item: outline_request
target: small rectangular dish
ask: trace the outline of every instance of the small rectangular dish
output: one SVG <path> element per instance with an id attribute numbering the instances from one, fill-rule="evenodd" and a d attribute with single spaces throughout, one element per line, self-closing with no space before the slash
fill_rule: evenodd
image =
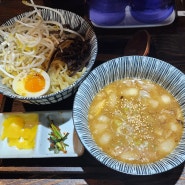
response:
<path id="1" fill-rule="evenodd" d="M 66 111 L 43 111 L 24 113 L 0 113 L 0 158 L 35 158 L 56 157 L 77 157 L 82 155 L 84 151 L 84 148 L 79 139 L 74 128 L 72 117 L 72 111 L 68 110 L 64 110 Z M 3 131 L 4 128 L 3 123 L 6 118 L 13 116 L 25 115 L 29 117 L 32 114 L 38 114 L 38 125 L 35 140 L 35 145 L 33 149 L 19 149 L 15 146 L 9 146 L 7 139 L 7 138 L 3 139 L 1 138 Z M 66 139 L 65 142 L 68 146 L 66 148 L 67 152 L 65 153 L 61 151 L 59 153 L 55 153 L 53 150 L 49 150 L 50 146 L 50 142 L 48 139 L 50 136 L 51 131 L 50 124 L 48 117 L 55 123 L 59 126 L 61 133 L 68 132 L 69 134 Z"/>

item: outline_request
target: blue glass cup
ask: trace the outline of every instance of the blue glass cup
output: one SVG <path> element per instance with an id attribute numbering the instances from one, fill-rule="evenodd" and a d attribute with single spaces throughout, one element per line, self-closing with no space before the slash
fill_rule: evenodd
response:
<path id="1" fill-rule="evenodd" d="M 125 18 L 125 14 L 126 0 L 87 0 L 87 2 L 89 13 L 89 19 L 94 23 L 98 25 L 105 26 L 109 26 L 118 24 Z"/>
<path id="2" fill-rule="evenodd" d="M 141 22 L 148 23 L 158 23 L 163 21 L 171 15 L 174 9 L 174 0 L 130 0 L 130 7 L 131 15 L 137 20 Z"/>

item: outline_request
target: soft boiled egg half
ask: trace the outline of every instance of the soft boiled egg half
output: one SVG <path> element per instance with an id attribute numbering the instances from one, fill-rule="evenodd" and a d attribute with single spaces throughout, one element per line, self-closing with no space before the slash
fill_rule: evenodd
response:
<path id="1" fill-rule="evenodd" d="M 12 85 L 12 87 L 15 92 L 16 93 L 22 96 L 29 97 L 37 97 L 46 94 L 50 87 L 50 78 L 48 74 L 43 70 L 38 68 L 33 68 L 28 71 L 24 71 L 18 74 L 14 79 Z"/>

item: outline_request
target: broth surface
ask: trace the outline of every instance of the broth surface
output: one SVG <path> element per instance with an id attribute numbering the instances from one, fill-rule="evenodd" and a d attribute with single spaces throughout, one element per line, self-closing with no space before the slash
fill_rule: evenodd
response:
<path id="1" fill-rule="evenodd" d="M 101 149 L 112 157 L 124 162 L 138 164 L 142 164 L 154 162 L 163 158 L 172 152 L 180 141 L 183 130 L 183 122 L 184 120 L 180 106 L 176 99 L 169 92 L 159 85 L 154 83 L 149 80 L 133 79 L 122 79 L 114 82 L 104 87 L 94 98 L 90 106 L 88 115 L 89 123 L 89 127 L 94 140 Z"/>

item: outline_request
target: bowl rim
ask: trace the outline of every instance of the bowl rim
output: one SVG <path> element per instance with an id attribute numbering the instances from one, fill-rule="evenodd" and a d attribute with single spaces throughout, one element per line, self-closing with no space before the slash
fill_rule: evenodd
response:
<path id="1" fill-rule="evenodd" d="M 100 65 L 90 72 L 87 78 L 83 81 L 79 87 L 74 99 L 73 108 L 73 120 L 75 128 L 80 139 L 83 144 L 89 153 L 100 162 L 106 166 L 116 171 L 128 174 L 135 175 L 152 175 L 161 173 L 172 169 L 176 167 L 185 161 L 185 123 L 183 126 L 183 132 L 182 137 L 177 147 L 169 155 L 162 159 L 158 161 L 152 163 L 144 164 L 130 164 L 122 162 L 112 158 L 107 154 L 100 149 L 92 138 L 89 130 L 88 125 L 87 117 L 89 105 L 96 93 L 105 86 L 96 82 L 104 77 L 99 73 L 104 71 L 104 76 L 106 76 L 105 72 L 113 71 L 112 74 L 117 75 L 113 68 L 117 66 L 125 68 L 128 66 L 133 69 L 127 70 L 130 71 L 134 70 L 138 72 L 139 70 L 133 68 L 137 66 L 141 68 L 144 66 L 151 65 L 150 71 L 155 71 L 154 67 L 157 65 L 158 69 L 160 69 L 162 65 L 161 74 L 170 75 L 169 72 L 177 74 L 176 80 L 178 85 L 182 85 L 185 79 L 185 75 L 180 70 L 168 63 L 162 60 L 156 58 L 145 56 L 124 56 L 112 59 Z M 91 97 L 91 93 L 86 90 L 91 88 L 97 90 Z M 185 96 L 185 83 L 182 89 L 178 90 L 179 94 L 183 93 Z M 183 102 L 181 102 L 183 114 L 185 118 L 185 106 Z M 112 82 L 109 78 L 107 84 Z M 102 85 L 102 87 L 98 87 L 97 88 L 98 84 Z M 89 101 L 83 98 L 90 99 Z M 81 100 L 84 99 L 85 103 Z M 185 102 L 185 98 L 182 97 Z M 171 75 L 174 77 L 174 74 Z M 96 85 L 94 86 L 95 83 L 97 83 Z M 168 70 L 168 74 L 166 73 Z M 149 76 L 152 74 L 148 74 Z M 164 81 L 164 79 L 160 79 Z"/>

